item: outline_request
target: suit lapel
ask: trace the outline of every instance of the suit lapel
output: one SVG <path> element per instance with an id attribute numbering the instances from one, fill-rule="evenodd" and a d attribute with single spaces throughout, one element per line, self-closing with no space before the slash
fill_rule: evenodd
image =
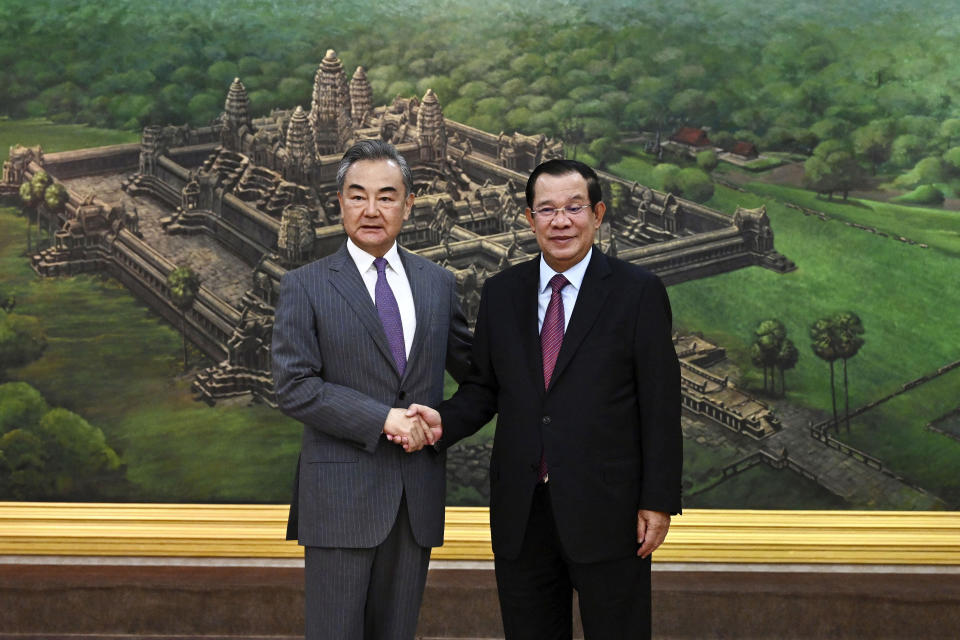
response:
<path id="1" fill-rule="evenodd" d="M 378 313 L 360 274 L 344 244 L 330 262 L 329 267 L 332 273 L 330 279 L 331 284 L 349 304 L 384 356 L 396 371 L 396 366 Z"/>
<path id="2" fill-rule="evenodd" d="M 520 332 L 520 343 L 524 351 L 524 356 L 532 379 L 536 388 L 541 396 L 545 394 L 542 359 L 538 323 L 539 267 L 540 259 L 539 257 L 524 264 L 517 282 L 519 289 L 515 292 L 514 300 L 519 301 L 514 307 L 517 314 L 517 326 Z"/>
<path id="3" fill-rule="evenodd" d="M 564 336 L 551 379 L 551 389 L 572 359 L 575 353 L 597 319 L 601 309 L 612 288 L 612 284 L 609 278 L 611 271 L 605 256 L 594 248 L 590 263 L 586 271 L 569 324 Z"/>
<path id="4" fill-rule="evenodd" d="M 413 341 L 408 359 L 405 376 L 413 368 L 409 365 L 419 354 L 423 347 L 423 343 L 433 321 L 434 315 L 431 311 L 430 300 L 435 298 L 440 292 L 431 289 L 431 279 L 423 264 L 408 258 L 407 251 L 397 248 L 410 286 L 413 299 L 416 317 L 416 327 Z"/>

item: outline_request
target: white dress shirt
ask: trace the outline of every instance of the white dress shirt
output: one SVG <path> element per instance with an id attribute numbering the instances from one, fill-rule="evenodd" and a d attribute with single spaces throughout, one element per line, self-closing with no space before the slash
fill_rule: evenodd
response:
<path id="1" fill-rule="evenodd" d="M 398 251 L 396 241 L 383 257 L 387 260 L 387 266 L 385 270 L 387 281 L 396 299 L 400 313 L 406 354 L 409 358 L 416 327 L 416 319 L 414 303 L 411 289 L 401 260 Z M 348 252 L 354 261 L 367 289 L 372 301 L 376 304 L 375 290 L 378 274 L 374 261 L 375 257 L 358 247 L 349 237 L 346 244 Z"/>
<path id="2" fill-rule="evenodd" d="M 562 273 L 570 284 L 564 287 L 561 291 L 564 309 L 564 332 L 567 328 L 592 254 L 592 246 L 583 259 L 575 265 Z M 538 331 L 542 330 L 546 310 L 552 296 L 552 290 L 548 282 L 558 273 L 549 267 L 541 254 L 540 266 L 538 302 Z"/>

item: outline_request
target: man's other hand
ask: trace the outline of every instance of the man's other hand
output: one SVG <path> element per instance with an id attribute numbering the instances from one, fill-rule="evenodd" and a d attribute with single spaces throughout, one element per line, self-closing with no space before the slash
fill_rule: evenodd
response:
<path id="1" fill-rule="evenodd" d="M 643 558 L 647 557 L 663 543 L 669 529 L 671 517 L 668 513 L 648 510 L 639 510 L 637 520 L 637 540 L 640 545 L 637 555 Z"/>

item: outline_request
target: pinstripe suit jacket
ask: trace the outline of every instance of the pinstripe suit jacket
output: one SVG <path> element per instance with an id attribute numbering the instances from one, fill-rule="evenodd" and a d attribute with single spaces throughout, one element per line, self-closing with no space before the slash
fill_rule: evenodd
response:
<path id="1" fill-rule="evenodd" d="M 381 544 L 391 529 L 405 491 L 413 536 L 422 547 L 439 546 L 443 539 L 445 487 L 445 455 L 430 447 L 411 454 L 384 439 L 382 429 L 390 407 L 405 407 L 414 402 L 435 406 L 442 400 L 445 366 L 458 381 L 465 376 L 469 363 L 470 334 L 456 296 L 455 279 L 448 270 L 404 250 L 399 251 L 411 287 L 417 321 L 414 338 L 404 375 L 399 376 L 378 313 L 345 244 L 333 254 L 283 275 L 272 341 L 273 371 L 278 402 L 284 413 L 304 423 L 301 453 L 287 536 L 305 546 L 367 548 Z"/>

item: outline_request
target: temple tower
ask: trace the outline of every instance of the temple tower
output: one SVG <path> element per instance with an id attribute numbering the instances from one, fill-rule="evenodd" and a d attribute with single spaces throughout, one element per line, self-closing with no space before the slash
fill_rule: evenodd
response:
<path id="1" fill-rule="evenodd" d="M 222 118 L 221 143 L 228 149 L 235 151 L 242 151 L 242 139 L 245 134 L 254 132 L 249 111 L 249 99 L 245 87 L 239 78 L 235 78 L 229 89 L 225 103 Z"/>
<path id="2" fill-rule="evenodd" d="M 351 107 L 349 90 L 344 69 L 334 50 L 329 49 L 316 72 L 309 121 L 313 129 L 314 139 L 317 155 L 334 154 L 343 151 L 352 135 Z"/>
<path id="3" fill-rule="evenodd" d="M 366 76 L 365 70 L 363 66 L 358 66 L 349 84 L 349 91 L 351 103 L 351 115 L 354 126 L 358 127 L 362 127 L 369 116 L 372 108 L 372 88 Z"/>
<path id="4" fill-rule="evenodd" d="M 420 160 L 424 162 L 440 162 L 445 158 L 446 148 L 446 133 L 443 113 L 438 99 L 432 89 L 428 89 L 422 100 L 417 117 L 416 138 L 419 145 Z"/>
<path id="5" fill-rule="evenodd" d="M 286 179 L 296 182 L 307 183 L 313 171 L 316 156 L 313 132 L 306 112 L 298 104 L 289 122 L 286 133 L 285 149 L 286 153 L 283 162 L 283 174 Z"/>

